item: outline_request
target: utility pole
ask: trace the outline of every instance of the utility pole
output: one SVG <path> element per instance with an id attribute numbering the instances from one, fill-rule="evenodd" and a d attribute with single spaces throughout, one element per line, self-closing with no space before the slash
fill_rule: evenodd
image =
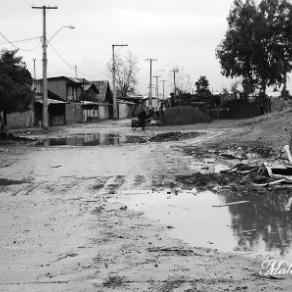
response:
<path id="1" fill-rule="evenodd" d="M 158 98 L 159 98 L 159 91 L 158 78 L 162 77 L 159 75 L 155 75 L 152 77 L 156 79 L 155 92 L 155 97 Z"/>
<path id="2" fill-rule="evenodd" d="M 116 119 L 118 118 L 117 103 L 116 85 L 116 79 L 115 81 L 116 76 L 115 59 L 115 53 L 114 51 L 115 47 L 125 47 L 129 45 L 127 44 L 113 44 L 112 47 L 112 71 L 113 95 L 113 118 Z"/>
<path id="3" fill-rule="evenodd" d="M 36 88 L 37 86 L 36 81 L 37 83 L 36 78 L 36 58 L 33 58 L 33 64 L 34 78 L 34 83 L 33 81 L 34 87 L 34 92 L 36 92 Z"/>
<path id="4" fill-rule="evenodd" d="M 43 5 L 45 6 L 32 6 L 33 9 L 42 9 L 43 13 L 43 35 L 42 39 L 43 57 L 42 63 L 43 61 L 43 120 L 42 127 L 48 130 L 49 126 L 49 122 L 48 105 L 48 91 L 47 70 L 47 61 L 48 63 L 47 56 L 47 47 L 46 26 L 46 11 L 50 9 L 57 9 L 57 7 L 55 6 L 47 6 Z"/>
<path id="5" fill-rule="evenodd" d="M 177 91 L 176 84 L 176 73 L 180 72 L 179 71 L 177 67 L 176 69 L 175 67 L 170 71 L 173 73 L 174 83 L 174 96 L 176 96 L 176 89 Z"/>
<path id="6" fill-rule="evenodd" d="M 74 66 L 75 72 L 75 78 L 77 78 L 78 77 L 77 72 L 77 65 Z"/>
<path id="7" fill-rule="evenodd" d="M 163 102 L 165 98 L 165 84 L 166 80 L 161 80 L 161 81 L 163 85 Z"/>
<path id="8" fill-rule="evenodd" d="M 157 59 L 149 58 L 145 60 L 150 62 L 150 76 L 149 91 L 149 102 L 151 108 L 152 106 L 152 65 L 153 61 L 157 61 Z"/>

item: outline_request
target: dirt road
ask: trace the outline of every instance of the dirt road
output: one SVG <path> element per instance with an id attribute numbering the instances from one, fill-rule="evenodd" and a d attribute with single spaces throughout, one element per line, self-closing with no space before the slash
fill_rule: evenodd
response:
<path id="1" fill-rule="evenodd" d="M 121 125 L 105 124 L 99 125 L 88 125 L 56 130 L 50 134 L 29 133 L 38 138 L 54 139 L 76 135 L 97 133 L 106 135 L 111 132 L 111 139 L 99 136 L 99 141 L 111 141 L 95 143 L 91 146 L 77 145 L 67 140 L 60 146 L 48 146 L 53 142 L 36 147 L 26 143 L 0 146 L 0 179 L 0 257 L 1 261 L 0 276 L 0 291 L 257 291 L 292 291 L 291 278 L 280 280 L 261 278 L 258 275 L 263 257 L 248 253 L 223 252 L 212 246 L 197 246 L 171 234 L 173 227 L 146 215 L 126 198 L 148 193 L 152 195 L 164 193 L 170 199 L 177 195 L 172 186 L 176 176 L 191 174 L 196 166 L 196 158 L 186 154 L 177 148 L 199 145 L 204 141 L 212 141 L 227 131 L 224 127 L 209 126 L 201 130 L 199 126 L 182 128 L 178 130 L 205 132 L 197 137 L 164 142 L 149 142 L 149 138 L 163 131 L 174 130 L 169 128 L 134 133 L 136 137 L 144 137 L 143 143 L 124 143 L 124 139 L 116 140 L 115 135 L 133 135 L 126 124 Z M 235 130 L 237 134 L 246 132 L 248 127 L 242 127 Z"/>

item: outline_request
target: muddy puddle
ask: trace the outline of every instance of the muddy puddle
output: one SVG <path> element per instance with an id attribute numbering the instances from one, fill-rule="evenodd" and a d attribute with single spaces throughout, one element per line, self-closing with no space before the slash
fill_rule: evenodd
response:
<path id="1" fill-rule="evenodd" d="M 49 138 L 43 141 L 43 145 L 46 146 L 67 146 L 65 145 L 72 146 L 90 146 L 107 145 L 111 145 L 116 146 L 127 142 L 127 138 L 126 136 L 122 136 L 118 134 L 108 134 L 97 133 L 93 134 L 82 134 L 73 136 L 65 137 L 59 137 Z"/>
<path id="2" fill-rule="evenodd" d="M 149 136 L 141 135 L 127 135 L 119 133 L 95 133 L 79 134 L 71 136 L 65 137 L 52 137 L 41 141 L 38 146 L 76 146 L 110 146 L 108 145 L 117 146 L 122 144 L 131 143 L 136 143 L 159 142 L 165 142 L 193 139 L 203 134 L 199 132 L 189 132 L 185 133 L 177 132 L 166 132 L 158 134 Z"/>
<path id="3" fill-rule="evenodd" d="M 120 194 L 118 199 L 130 209 L 144 212 L 145 216 L 168 227 L 170 235 L 176 238 L 179 238 L 193 246 L 217 249 L 221 251 L 230 252 L 234 251 L 271 256 L 277 259 L 284 259 L 292 262 L 292 214 L 285 212 L 284 207 L 287 201 L 271 196 L 264 198 L 252 195 L 247 196 L 243 199 L 250 202 L 236 205 L 222 206 L 230 203 L 243 200 L 235 196 L 226 196 L 206 191 L 197 193 L 195 190 L 168 193 L 167 191 L 156 192 L 148 191 L 126 191 Z"/>

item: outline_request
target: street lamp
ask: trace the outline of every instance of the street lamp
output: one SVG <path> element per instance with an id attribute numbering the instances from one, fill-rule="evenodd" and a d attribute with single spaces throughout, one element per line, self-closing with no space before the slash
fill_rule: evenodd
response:
<path id="1" fill-rule="evenodd" d="M 71 29 L 75 29 L 75 27 L 71 25 L 66 25 L 61 27 L 51 36 L 51 38 L 47 41 L 50 42 L 62 29 L 66 28 Z"/>

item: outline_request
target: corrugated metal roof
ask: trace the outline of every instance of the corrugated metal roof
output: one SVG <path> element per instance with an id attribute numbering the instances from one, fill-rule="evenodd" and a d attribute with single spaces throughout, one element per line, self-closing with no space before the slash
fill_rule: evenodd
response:
<path id="1" fill-rule="evenodd" d="M 48 98 L 48 105 L 51 104 L 65 104 L 68 102 L 65 102 L 61 101 Z M 40 103 L 42 104 L 43 103 L 43 99 L 38 99 L 34 101 Z"/>
<path id="2" fill-rule="evenodd" d="M 77 78 L 65 76 L 58 76 L 54 77 L 50 77 L 49 76 L 48 81 L 50 80 L 59 79 L 66 79 L 73 83 L 82 84 L 82 82 Z M 39 79 L 40 82 L 42 79 Z"/>

